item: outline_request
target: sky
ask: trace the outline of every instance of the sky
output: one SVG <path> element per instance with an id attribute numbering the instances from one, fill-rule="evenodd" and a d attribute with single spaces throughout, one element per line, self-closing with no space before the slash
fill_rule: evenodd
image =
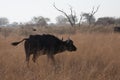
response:
<path id="1" fill-rule="evenodd" d="M 80 12 L 87 12 L 87 13 L 91 12 L 93 7 L 95 7 L 95 8 L 100 5 L 100 7 L 98 11 L 94 16 L 97 18 L 102 17 L 112 17 L 119 18 L 120 16 L 120 9 L 119 11 L 120 5 L 120 0 L 0 0 L 0 17 L 4 17 L 8 18 L 11 23 L 14 22 L 27 22 L 31 20 L 34 16 L 41 16 L 46 17 L 51 19 L 51 22 L 55 22 L 55 18 L 60 15 L 64 15 L 62 13 L 58 11 L 53 7 L 53 3 L 55 3 L 57 8 L 61 9 L 67 13 L 70 13 L 70 9 L 69 5 L 73 7 L 73 8 L 76 12 L 77 17 L 78 16 L 82 13 Z"/>

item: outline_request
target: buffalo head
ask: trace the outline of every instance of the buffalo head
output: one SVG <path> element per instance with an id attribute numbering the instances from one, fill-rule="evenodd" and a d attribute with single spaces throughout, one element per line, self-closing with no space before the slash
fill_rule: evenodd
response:
<path id="1" fill-rule="evenodd" d="M 77 49 L 73 43 L 74 42 L 70 39 L 69 39 L 65 41 L 65 45 L 67 50 L 70 51 L 76 51 Z"/>

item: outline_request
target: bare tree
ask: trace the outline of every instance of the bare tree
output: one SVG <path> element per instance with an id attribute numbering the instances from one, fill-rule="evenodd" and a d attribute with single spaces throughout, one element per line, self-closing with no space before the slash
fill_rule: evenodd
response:
<path id="1" fill-rule="evenodd" d="M 56 9 L 62 13 L 67 17 L 68 21 L 72 27 L 75 26 L 76 22 L 76 15 L 75 10 L 73 13 L 73 10 L 71 6 L 70 7 L 71 14 L 69 15 L 65 12 L 62 10 L 58 9 L 55 5 L 55 2 L 53 5 L 55 9 Z"/>
<path id="2" fill-rule="evenodd" d="M 71 15 L 70 13 L 69 18 L 70 18 L 72 23 L 75 25 L 77 21 L 76 12 L 74 11 L 73 13 L 73 9 L 72 6 L 68 5 L 70 6 Z"/>
<path id="3" fill-rule="evenodd" d="M 81 22 L 83 18 L 83 12 L 82 14 L 81 12 L 80 17 L 78 25 L 79 23 L 79 28 L 81 26 Z"/>
<path id="4" fill-rule="evenodd" d="M 96 11 L 94 7 L 92 9 L 91 13 L 81 13 L 80 18 L 79 25 L 80 27 L 80 24 L 82 20 L 82 19 L 86 20 L 86 24 L 87 22 L 89 26 L 90 25 L 93 23 L 95 23 L 95 16 L 94 18 L 95 12 L 96 14 L 100 6 L 99 5 L 96 9 Z"/>
<path id="5" fill-rule="evenodd" d="M 95 22 L 95 17 L 90 15 L 89 13 L 84 13 L 81 15 L 85 18 L 83 19 L 86 20 L 86 24 L 87 22 L 90 26 L 90 24 Z"/>
<path id="6" fill-rule="evenodd" d="M 88 20 L 90 26 L 92 22 L 92 21 L 94 18 L 95 13 L 97 12 L 100 6 L 100 4 L 96 9 L 96 11 L 94 7 L 93 8 L 91 13 L 89 13 L 89 15 Z"/>

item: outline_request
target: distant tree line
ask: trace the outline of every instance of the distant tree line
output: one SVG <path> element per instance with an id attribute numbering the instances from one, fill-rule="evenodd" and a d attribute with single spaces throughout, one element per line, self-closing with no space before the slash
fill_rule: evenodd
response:
<path id="1" fill-rule="evenodd" d="M 4 17 L 1 17 L 0 20 L 0 26 L 16 26 L 20 25 L 31 26 L 42 26 L 40 27 L 44 26 L 48 26 L 52 24 L 53 25 L 57 25 L 55 26 L 59 25 L 58 26 L 70 25 L 69 21 L 65 16 L 61 15 L 58 16 L 54 19 L 56 19 L 56 23 L 53 23 L 49 24 L 50 20 L 50 18 L 46 18 L 42 16 L 34 17 L 28 22 L 22 23 L 14 22 L 10 24 L 8 19 Z M 91 16 L 87 13 L 82 13 L 82 18 L 80 22 L 81 25 L 88 25 L 92 24 L 99 25 L 107 25 L 116 24 L 120 24 L 120 18 L 108 17 L 101 17 L 97 19 L 93 16 L 92 17 Z M 76 16 L 75 18 L 75 24 L 79 25 L 78 19 Z M 74 22 L 74 21 L 72 21 L 72 16 L 70 15 L 68 15 L 71 21 L 73 22 Z M 90 17 L 92 18 L 90 20 Z"/>
<path id="2" fill-rule="evenodd" d="M 107 25 L 116 24 L 120 24 L 120 18 L 108 17 L 101 17 L 97 19 L 93 16 L 89 22 L 89 18 L 90 16 L 86 13 L 83 14 L 83 19 L 81 20 L 81 24 L 85 25 L 83 24 L 87 25 L 91 24 L 100 25 Z M 57 24 L 63 24 L 61 25 L 65 24 L 68 24 L 67 18 L 64 18 L 66 17 L 59 15 L 61 16 L 56 17 Z"/>
<path id="3" fill-rule="evenodd" d="M 41 17 L 43 16 L 39 16 L 37 17 L 33 17 L 29 22 L 21 23 L 22 22 L 18 23 L 18 22 L 9 23 L 9 20 L 5 17 L 1 17 L 0 20 L 0 26 L 16 26 L 21 25 L 34 26 L 47 26 L 49 21 L 51 20 L 49 18 Z"/>

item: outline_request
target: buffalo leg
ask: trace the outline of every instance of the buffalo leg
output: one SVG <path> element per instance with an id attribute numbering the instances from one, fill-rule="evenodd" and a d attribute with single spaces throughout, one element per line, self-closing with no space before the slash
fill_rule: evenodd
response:
<path id="1" fill-rule="evenodd" d="M 30 55 L 26 55 L 26 58 L 27 66 L 29 66 Z"/>
<path id="2" fill-rule="evenodd" d="M 35 64 L 37 58 L 37 54 L 33 54 L 33 58 L 32 59 Z"/>
<path id="3" fill-rule="evenodd" d="M 48 61 L 50 59 L 52 62 L 54 66 L 55 64 L 55 59 L 53 55 L 47 55 L 48 57 Z"/>

